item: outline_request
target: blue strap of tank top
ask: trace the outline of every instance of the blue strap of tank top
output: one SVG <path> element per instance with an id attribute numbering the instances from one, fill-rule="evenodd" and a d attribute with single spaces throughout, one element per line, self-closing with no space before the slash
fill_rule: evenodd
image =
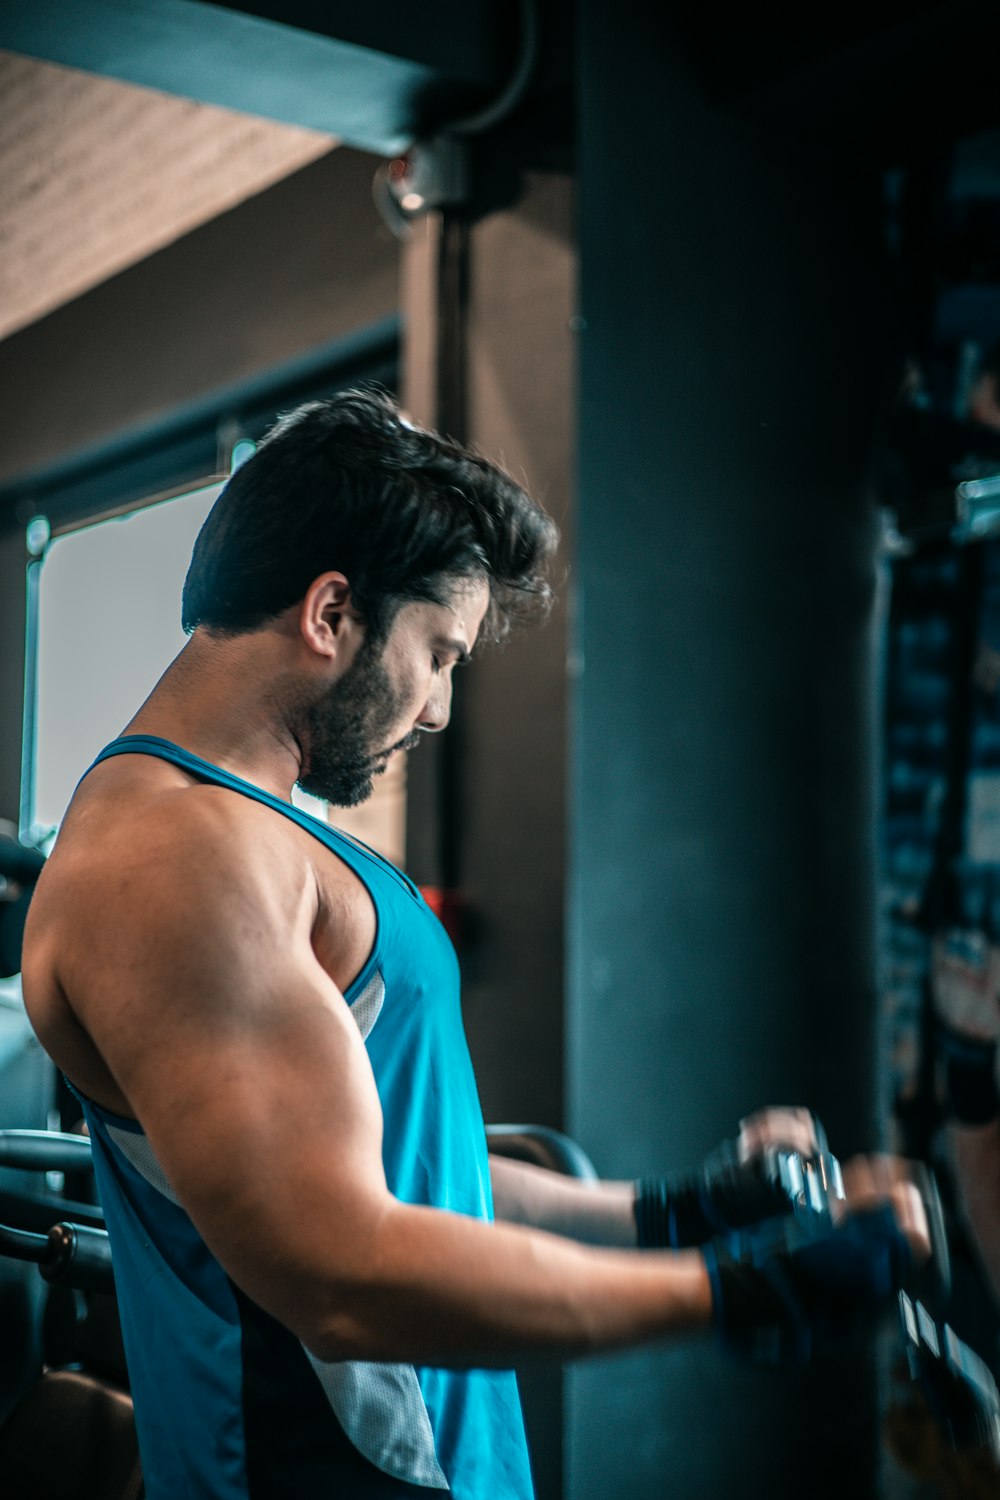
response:
<path id="1" fill-rule="evenodd" d="M 143 754 L 170 762 L 203 780 L 238 792 L 280 812 L 340 855 L 347 849 L 367 860 L 396 881 L 415 900 L 423 902 L 419 890 L 405 874 L 361 841 L 320 821 L 311 815 L 257 786 L 213 764 L 168 740 L 155 736 L 132 735 L 119 737 L 104 748 L 85 772 L 85 776 L 104 760 L 123 754 Z"/>

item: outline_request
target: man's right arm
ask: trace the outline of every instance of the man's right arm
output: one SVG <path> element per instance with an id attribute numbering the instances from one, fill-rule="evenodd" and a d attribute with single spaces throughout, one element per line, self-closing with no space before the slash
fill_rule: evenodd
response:
<path id="1" fill-rule="evenodd" d="M 397 1201 L 387 1188 L 381 1161 L 381 1110 L 367 1054 L 345 1000 L 315 957 L 311 939 L 318 902 L 306 869 L 276 873 L 227 801 L 184 795 L 144 822 L 143 839 L 74 893 L 73 928 L 86 938 L 68 945 L 57 966 L 64 992 L 142 1126 L 177 1195 L 219 1262 L 250 1297 L 288 1326 L 320 1357 L 505 1366 L 534 1352 L 561 1357 L 646 1341 L 709 1323 L 712 1312 L 708 1273 L 698 1253 L 650 1255 L 591 1248 L 521 1226 L 495 1225 Z"/>

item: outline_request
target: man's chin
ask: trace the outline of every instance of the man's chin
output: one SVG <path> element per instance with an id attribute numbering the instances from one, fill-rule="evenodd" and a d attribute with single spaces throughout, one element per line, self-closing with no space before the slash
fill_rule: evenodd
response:
<path id="1" fill-rule="evenodd" d="M 364 781 L 360 780 L 349 785 L 339 784 L 327 784 L 310 776 L 300 780 L 297 784 L 306 792 L 336 807 L 349 808 L 358 806 L 370 799 L 374 790 L 372 776 L 378 772 L 373 771 Z"/>

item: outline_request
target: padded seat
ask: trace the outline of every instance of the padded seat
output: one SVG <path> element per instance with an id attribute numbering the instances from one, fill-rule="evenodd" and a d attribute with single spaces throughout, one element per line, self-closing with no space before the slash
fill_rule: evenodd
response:
<path id="1" fill-rule="evenodd" d="M 0 1488 L 5 1500 L 136 1500 L 143 1493 L 131 1397 L 118 1387 L 94 1375 L 74 1370 L 49 1371 L 36 1381 L 0 1431 Z"/>

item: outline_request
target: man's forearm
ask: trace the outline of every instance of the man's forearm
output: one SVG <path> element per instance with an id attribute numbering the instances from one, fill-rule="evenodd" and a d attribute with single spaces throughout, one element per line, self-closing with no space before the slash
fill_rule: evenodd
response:
<path id="1" fill-rule="evenodd" d="M 534 1227 L 589 1244 L 634 1249 L 636 1245 L 636 1225 L 634 1211 L 635 1188 L 632 1182 L 598 1182 L 581 1180 L 523 1162 L 490 1155 L 490 1166 L 496 1220 Z"/>
<path id="2" fill-rule="evenodd" d="M 504 1224 L 491 1225 L 450 1213 L 396 1203 L 384 1214 L 363 1266 L 352 1276 L 350 1285 L 301 1284 L 309 1304 L 283 1313 L 311 1350 L 321 1358 L 397 1361 L 454 1366 L 509 1366 L 530 1357 L 563 1358 L 652 1341 L 686 1330 L 708 1326 L 712 1315 L 711 1291 L 704 1261 L 697 1252 L 641 1254 L 582 1246 L 546 1233 Z"/>

